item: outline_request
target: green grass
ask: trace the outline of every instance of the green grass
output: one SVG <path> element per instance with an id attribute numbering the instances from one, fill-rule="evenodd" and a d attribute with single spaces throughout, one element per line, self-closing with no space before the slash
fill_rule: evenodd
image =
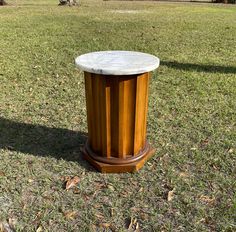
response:
<path id="1" fill-rule="evenodd" d="M 10 5 L 0 8 L 0 177 L 0 223 L 13 220 L 16 231 L 107 231 L 126 231 L 132 219 L 134 229 L 138 225 L 140 231 L 236 231 L 236 226 L 236 49 L 236 7 L 227 5 L 178 3 L 98 1 L 81 1 L 81 7 L 57 7 L 58 1 L 47 0 L 33 1 L 9 1 Z M 93 51 L 114 49 L 143 51 L 156 55 L 161 59 L 161 66 L 153 75 L 150 87 L 148 126 L 148 138 L 157 149 L 155 156 L 137 174 L 99 174 L 82 159 L 80 149 L 85 140 L 87 128 L 83 73 L 75 69 L 74 60 L 78 55 Z M 69 191 L 64 190 L 63 177 L 76 175 L 81 178 L 78 189 Z M 174 199 L 167 201 L 168 192 L 174 189 Z M 78 212 L 69 219 L 65 215 L 69 212 Z"/>

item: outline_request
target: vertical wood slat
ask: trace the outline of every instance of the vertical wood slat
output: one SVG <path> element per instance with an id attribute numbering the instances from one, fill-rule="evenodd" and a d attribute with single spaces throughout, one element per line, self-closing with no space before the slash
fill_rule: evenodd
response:
<path id="1" fill-rule="evenodd" d="M 144 116 L 143 128 L 144 126 L 143 131 L 143 142 L 142 146 L 143 148 L 146 142 L 146 135 L 147 125 L 147 121 L 148 105 L 148 101 L 149 91 L 149 87 L 150 73 L 146 73 L 146 84 L 145 88 L 146 92 L 145 97 L 145 106 L 144 110 L 145 108 L 144 114 L 145 118 Z"/>
<path id="2" fill-rule="evenodd" d="M 94 141 L 96 141 L 92 138 L 96 137 L 95 132 L 95 125 L 92 120 L 92 116 L 94 115 L 93 108 L 93 101 L 92 80 L 91 73 L 85 72 L 84 76 L 85 78 L 85 84 L 86 92 L 85 90 L 86 96 L 86 103 L 87 115 L 88 133 L 89 144 L 93 147 L 95 147 Z"/>
<path id="3" fill-rule="evenodd" d="M 93 100 L 92 98 L 93 104 L 93 109 L 94 115 L 91 115 L 92 117 L 91 121 L 92 119 L 95 128 L 95 132 L 93 138 L 92 138 L 94 146 L 93 145 L 93 150 L 96 152 L 100 153 L 101 151 L 101 133 L 100 135 L 101 127 L 101 116 L 99 111 L 100 111 L 100 89 L 99 87 L 100 83 L 99 75 L 93 74 L 92 75 L 92 90 Z"/>
<path id="4" fill-rule="evenodd" d="M 125 111 L 124 103 L 125 104 L 124 92 L 125 94 L 124 80 L 120 79 L 118 83 L 119 87 L 118 92 L 118 110 L 119 108 L 118 117 L 118 153 L 118 157 L 120 158 L 124 158 L 126 157 L 124 143 L 124 137 L 123 139 L 125 126 L 124 117 L 126 112 Z"/>
<path id="5" fill-rule="evenodd" d="M 119 123 L 118 125 L 119 119 L 119 83 L 118 81 L 119 77 L 115 76 L 117 77 L 111 77 L 111 96 L 110 96 L 112 104 L 111 105 L 111 116 L 110 114 L 111 120 L 111 152 L 113 157 L 118 157 L 119 151 Z"/>
<path id="6" fill-rule="evenodd" d="M 101 118 L 100 116 L 101 122 L 101 135 L 102 151 L 102 155 L 108 158 L 110 158 L 111 152 L 111 125 L 110 110 L 111 106 L 110 96 L 111 88 L 110 83 L 110 79 L 103 76 L 101 76 L 100 79 L 100 112 Z"/>
<path id="7" fill-rule="evenodd" d="M 135 116 L 135 123 L 134 142 L 134 155 L 138 153 L 143 147 L 145 143 L 146 137 L 146 125 L 147 109 L 148 103 L 147 105 L 148 95 L 147 97 L 148 91 L 148 84 L 149 74 L 145 73 L 137 77 L 136 96 Z"/>
<path id="8" fill-rule="evenodd" d="M 133 77 L 126 78 L 124 81 L 124 102 L 123 106 L 124 110 L 123 119 L 123 136 L 122 134 L 123 142 L 123 151 L 126 156 L 131 156 L 133 155 L 134 145 L 134 134 L 135 126 L 134 122 L 135 116 L 135 111 L 136 91 L 136 76 L 131 76 Z"/>
<path id="9" fill-rule="evenodd" d="M 95 74 L 92 74 L 85 72 L 85 81 L 86 95 L 87 113 L 88 129 L 89 139 L 89 143 L 92 146 L 93 150 L 107 157 L 110 157 L 111 151 L 111 145 L 110 141 L 111 135 L 110 130 L 110 85 L 108 80 L 103 76 Z"/>
<path id="10" fill-rule="evenodd" d="M 136 91 L 136 76 L 122 77 L 116 76 L 118 77 L 112 77 L 111 96 L 111 139 L 112 155 L 115 157 L 124 158 L 133 154 L 134 126 L 135 105 Z"/>

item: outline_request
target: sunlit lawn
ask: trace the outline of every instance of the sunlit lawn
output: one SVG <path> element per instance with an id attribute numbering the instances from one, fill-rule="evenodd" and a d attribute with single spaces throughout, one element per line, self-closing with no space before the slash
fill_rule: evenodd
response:
<path id="1" fill-rule="evenodd" d="M 133 231 L 236 231 L 236 142 L 236 6 L 213 4 L 107 1 L 81 1 L 81 7 L 58 7 L 58 1 L 47 0 L 33 1 L 9 1 L 10 5 L 0 8 L 0 201 L 0 223 L 8 223 L 18 231 L 126 231 L 129 227 Z M 157 149 L 155 156 L 148 162 L 140 172 L 133 174 L 99 174 L 81 158 L 81 149 L 86 139 L 87 129 L 83 73 L 75 69 L 74 58 L 89 51 L 114 50 L 132 50 L 150 53 L 160 57 L 161 67 L 154 72 L 150 87 L 148 130 L 148 139 Z M 63 179 L 68 176 L 80 176 L 79 186 L 66 192 Z"/>

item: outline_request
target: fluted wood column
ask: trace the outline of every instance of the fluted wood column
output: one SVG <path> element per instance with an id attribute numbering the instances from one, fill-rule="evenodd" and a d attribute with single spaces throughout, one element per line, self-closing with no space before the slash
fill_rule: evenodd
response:
<path id="1" fill-rule="evenodd" d="M 148 102 L 148 87 L 150 75 L 148 72 L 139 75 L 113 76 L 89 73 L 85 72 L 86 103 L 87 107 L 88 139 L 84 152 L 86 158 L 102 172 L 123 172 L 128 171 L 130 172 L 138 170 L 143 164 L 153 150 L 149 145 L 146 139 L 146 129 Z"/>

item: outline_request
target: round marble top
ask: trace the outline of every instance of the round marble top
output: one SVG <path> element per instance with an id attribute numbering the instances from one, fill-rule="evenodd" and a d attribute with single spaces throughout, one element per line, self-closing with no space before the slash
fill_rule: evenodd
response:
<path id="1" fill-rule="evenodd" d="M 152 71 L 158 67 L 160 62 L 159 58 L 149 54 L 139 52 L 129 51 L 102 51 L 98 52 L 94 52 L 85 54 L 80 56 L 75 59 L 76 66 L 82 70 L 92 73 L 107 75 L 127 75 L 138 74 Z"/>

